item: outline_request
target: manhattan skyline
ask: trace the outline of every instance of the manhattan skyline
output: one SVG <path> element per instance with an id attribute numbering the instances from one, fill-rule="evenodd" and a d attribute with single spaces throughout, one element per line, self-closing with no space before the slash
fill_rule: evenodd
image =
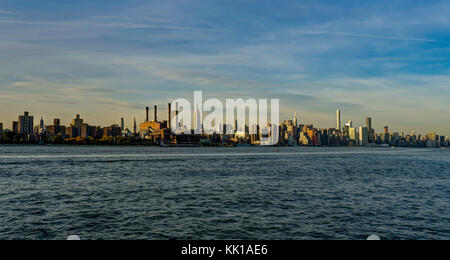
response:
<path id="1" fill-rule="evenodd" d="M 0 112 L 0 120 L 8 129 L 19 113 L 27 111 L 49 123 L 53 118 L 70 119 L 75 113 L 84 115 L 86 120 L 104 125 L 119 123 L 120 118 L 126 118 L 130 129 L 131 119 L 135 117 L 138 122 L 143 121 L 142 107 L 154 104 L 162 106 L 170 99 L 189 97 L 194 90 L 203 90 L 206 95 L 219 98 L 279 98 L 281 107 L 280 118 L 291 119 L 296 111 L 300 121 L 324 128 L 336 125 L 336 109 L 342 110 L 342 124 L 352 119 L 355 125 L 364 125 L 364 119 L 369 116 L 375 119 L 373 127 L 379 131 L 387 124 L 395 131 L 427 133 L 431 130 L 450 137 L 450 108 L 447 104 L 449 99 L 450 3 L 443 1 L 381 1 L 374 3 L 350 3 L 343 1 L 245 1 L 183 1 L 114 1 L 77 1 L 75 9 L 72 4 L 51 0 L 42 2 L 4 0 L 0 6 Z"/>

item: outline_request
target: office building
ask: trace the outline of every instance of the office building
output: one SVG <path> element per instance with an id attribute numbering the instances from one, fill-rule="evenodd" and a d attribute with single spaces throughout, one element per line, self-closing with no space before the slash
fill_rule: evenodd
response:
<path id="1" fill-rule="evenodd" d="M 79 114 L 77 114 L 75 119 L 73 119 L 71 125 L 69 126 L 74 127 L 81 127 L 83 125 L 83 121 L 85 120 L 81 119 Z"/>
<path id="2" fill-rule="evenodd" d="M 374 141 L 374 134 L 375 134 L 374 130 L 372 126 L 372 119 L 371 117 L 367 117 L 366 120 L 366 127 L 368 130 L 368 137 L 369 143 L 373 143 Z"/>
<path id="3" fill-rule="evenodd" d="M 337 130 L 339 131 L 343 130 L 341 128 L 341 110 L 338 109 L 337 112 Z"/>
<path id="4" fill-rule="evenodd" d="M 110 137 L 116 137 L 121 136 L 122 130 L 121 132 L 121 127 L 117 125 L 111 125 L 113 126 L 103 128 L 103 136 Z"/>
<path id="5" fill-rule="evenodd" d="M 349 139 L 352 141 L 356 141 L 358 140 L 357 135 L 357 133 L 356 128 L 349 128 Z"/>
<path id="6" fill-rule="evenodd" d="M 12 132 L 17 133 L 19 132 L 19 125 L 18 121 L 13 121 L 12 124 Z"/>
<path id="7" fill-rule="evenodd" d="M 364 146 L 368 144 L 369 138 L 369 132 L 367 127 L 360 127 L 359 130 L 359 142 L 361 146 Z"/>
<path id="8" fill-rule="evenodd" d="M 33 116 L 30 116 L 28 112 L 24 112 L 24 115 L 19 116 L 18 125 L 18 133 L 25 135 L 32 135 L 33 133 L 33 128 L 34 124 L 33 123 Z"/>
<path id="9" fill-rule="evenodd" d="M 60 135 L 65 135 L 66 131 L 66 127 L 65 126 L 61 126 L 60 121 L 60 119 L 54 119 L 54 124 L 46 127 L 48 133 L 52 134 L 53 135 L 57 135 L 62 134 Z"/>

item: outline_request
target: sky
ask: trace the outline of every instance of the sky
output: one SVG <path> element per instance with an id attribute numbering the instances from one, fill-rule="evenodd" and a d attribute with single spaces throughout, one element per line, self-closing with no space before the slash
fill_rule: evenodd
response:
<path id="1" fill-rule="evenodd" d="M 179 98 L 193 99 L 194 90 L 203 90 L 205 97 L 226 98 L 280 98 L 281 119 L 291 119 L 297 112 L 300 122 L 326 128 L 336 126 L 336 109 L 342 109 L 342 121 L 353 120 L 355 126 L 363 125 L 366 116 L 372 117 L 375 130 L 379 133 L 386 124 L 394 131 L 427 133 L 433 131 L 450 136 L 450 9 L 450 1 L 381 0 L 377 1 L 261 0 L 127 0 L 0 0 L 0 120 L 6 129 L 25 111 L 29 111 L 38 121 L 42 116 L 48 125 L 57 117 L 66 125 L 79 113 L 87 123 L 104 126 L 120 122 L 121 117 L 125 118 L 126 126 L 131 127 L 134 116 L 138 122 L 145 118 L 145 106 L 159 105 L 163 118 L 168 101 Z"/>

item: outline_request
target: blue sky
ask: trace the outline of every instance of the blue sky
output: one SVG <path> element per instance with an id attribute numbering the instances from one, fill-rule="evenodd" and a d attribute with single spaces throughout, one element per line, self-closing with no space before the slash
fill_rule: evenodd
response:
<path id="1" fill-rule="evenodd" d="M 8 128 L 17 115 L 27 110 L 37 117 L 43 116 L 48 123 L 56 117 L 67 123 L 79 112 L 86 121 L 103 125 L 117 123 L 124 116 L 129 127 L 134 116 L 140 121 L 144 118 L 143 106 L 157 104 L 163 109 L 168 100 L 183 97 L 192 98 L 194 90 L 203 90 L 206 96 L 224 98 L 250 97 L 279 98 L 282 109 L 281 118 L 291 118 L 296 111 L 302 123 L 312 123 L 319 127 L 335 127 L 335 110 L 340 107 L 345 121 L 352 120 L 359 126 L 366 116 L 372 116 L 377 132 L 388 124 L 393 130 L 409 132 L 413 130 L 424 133 L 431 130 L 450 136 L 450 61 L 450 3 L 446 1 L 269 1 L 198 0 L 172 1 L 135 0 L 130 1 L 0 0 L 0 119 Z"/>

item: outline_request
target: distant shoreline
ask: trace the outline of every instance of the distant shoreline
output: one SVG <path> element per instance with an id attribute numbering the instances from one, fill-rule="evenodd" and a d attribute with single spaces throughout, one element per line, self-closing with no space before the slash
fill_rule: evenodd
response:
<path id="1" fill-rule="evenodd" d="M 353 149 L 351 148 L 359 149 L 363 148 L 384 149 L 419 149 L 423 150 L 450 149 L 450 147 L 426 148 L 428 147 L 406 147 L 384 146 L 263 146 L 259 145 L 239 146 L 226 145 L 222 146 L 212 145 L 200 145 L 196 146 L 182 145 L 164 146 L 156 145 L 132 145 L 126 144 L 122 145 L 118 144 L 0 144 L 0 148 L 3 147 L 15 147 L 20 146 L 27 147 L 157 147 L 170 149 L 171 148 L 244 148 L 272 148 L 276 149 L 289 148 L 345 148 Z"/>

